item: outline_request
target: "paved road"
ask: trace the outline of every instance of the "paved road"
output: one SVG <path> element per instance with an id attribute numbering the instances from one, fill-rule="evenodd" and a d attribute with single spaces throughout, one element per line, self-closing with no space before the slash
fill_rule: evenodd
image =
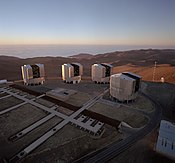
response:
<path id="1" fill-rule="evenodd" d="M 110 145 L 106 147 L 99 151 L 96 151 L 96 152 L 89 155 L 87 155 L 75 161 L 75 163 L 83 162 L 86 163 L 103 163 L 107 162 L 118 155 L 123 152 L 139 140 L 149 133 L 155 128 L 157 127 L 157 126 L 160 122 L 162 113 L 162 109 L 160 105 L 151 99 L 154 99 L 152 98 L 147 95 L 142 93 L 145 96 L 151 100 L 155 105 L 155 110 L 154 114 L 151 118 L 151 119 L 145 127 L 137 132 L 133 134 L 127 138 L 119 142 L 117 141 Z"/>

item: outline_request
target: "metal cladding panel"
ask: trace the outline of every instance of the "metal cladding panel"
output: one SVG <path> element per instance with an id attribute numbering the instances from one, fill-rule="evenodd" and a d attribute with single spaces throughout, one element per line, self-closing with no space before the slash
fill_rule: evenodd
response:
<path id="1" fill-rule="evenodd" d="M 68 73 L 66 67 L 67 66 L 63 64 L 62 67 L 62 79 L 65 80 L 66 80 L 67 75 Z"/>
<path id="2" fill-rule="evenodd" d="M 156 151 L 171 158 L 175 160 L 175 124 L 173 124 L 170 122 L 163 120 L 162 120 L 160 124 L 159 133 L 159 134 L 156 145 Z"/>
<path id="3" fill-rule="evenodd" d="M 25 84 L 34 84 L 43 83 L 45 81 L 44 76 L 44 65 L 42 64 L 34 64 L 39 67 L 39 73 L 41 74 L 40 77 L 36 78 L 33 77 L 33 70 L 31 66 L 31 65 L 28 64 L 28 65 L 21 66 L 22 74 L 23 79 Z"/>
<path id="4" fill-rule="evenodd" d="M 83 66 L 81 64 L 75 63 L 69 64 L 70 63 L 66 64 L 63 64 L 62 67 L 62 79 L 67 82 L 71 82 L 76 83 L 81 81 L 81 75 L 79 75 L 75 76 L 74 67 L 77 68 L 78 66 L 79 70 L 79 74 L 82 74 L 83 72 Z"/>
<path id="5" fill-rule="evenodd" d="M 93 64 L 91 67 L 91 75 L 92 81 L 95 81 L 95 66 Z"/>
<path id="6" fill-rule="evenodd" d="M 169 141 L 175 142 L 175 135 L 171 129 L 171 131 L 161 130 L 160 128 L 159 133 L 159 134 L 161 137 L 168 138 Z"/>
<path id="7" fill-rule="evenodd" d="M 69 64 L 63 64 L 62 67 L 62 78 L 63 80 L 67 80 L 72 76 L 71 71 L 73 70 L 70 70 L 74 67 Z"/>
<path id="8" fill-rule="evenodd" d="M 105 78 L 105 70 L 106 72 L 105 67 L 102 66 L 101 71 L 102 76 L 101 74 L 102 78 Z"/>
<path id="9" fill-rule="evenodd" d="M 21 66 L 22 73 L 22 77 L 24 81 L 25 84 L 27 81 L 27 72 L 25 66 Z"/>
<path id="10" fill-rule="evenodd" d="M 175 124 L 172 123 L 164 120 L 161 120 L 160 130 L 161 129 L 171 131 L 175 133 Z"/>
<path id="11" fill-rule="evenodd" d="M 25 65 L 21 67 L 22 69 L 22 74 L 24 81 L 25 82 L 29 81 L 28 80 L 33 78 L 33 76 L 32 67 L 29 65 Z"/>
<path id="12" fill-rule="evenodd" d="M 141 78 L 140 76 L 130 72 L 123 72 L 122 74 L 127 76 L 136 80 L 135 84 L 134 91 L 137 92 L 139 91 Z"/>
<path id="13" fill-rule="evenodd" d="M 120 94 L 124 94 L 122 95 L 127 96 L 126 98 L 129 96 L 131 96 L 133 91 L 133 81 L 125 79 L 120 79 L 120 85 L 121 91 L 120 89 Z"/>
<path id="14" fill-rule="evenodd" d="M 135 80 L 126 76 L 122 74 L 114 74 L 116 75 L 111 75 L 110 80 L 110 92 L 111 96 L 112 96 L 121 101 L 134 99 L 135 98 L 137 94 L 136 93 L 132 93 L 134 92 L 133 90 L 135 82 Z"/>
<path id="15" fill-rule="evenodd" d="M 103 79 L 105 76 L 105 67 L 101 66 L 103 65 L 98 64 L 94 64 L 93 66 L 92 64 L 92 70 L 91 68 L 92 72 L 92 80 L 95 81 L 99 81 L 100 82 L 102 77 Z"/>
<path id="16" fill-rule="evenodd" d="M 80 70 L 79 71 L 80 75 L 83 75 L 83 66 L 81 65 L 79 66 Z"/>
<path id="17" fill-rule="evenodd" d="M 174 141 L 175 143 L 175 124 L 173 124 L 170 122 L 163 120 L 162 120 L 160 125 L 159 134 L 160 135 L 163 137 L 166 137 Z"/>
<path id="18" fill-rule="evenodd" d="M 110 78 L 108 75 L 106 78 L 106 67 L 100 64 L 95 64 L 93 65 L 92 66 L 92 70 L 91 68 L 92 74 L 91 72 L 92 76 L 92 81 L 103 82 L 109 82 Z"/>
<path id="19" fill-rule="evenodd" d="M 27 78 L 29 79 L 33 79 L 33 75 L 32 66 L 31 68 L 27 68 Z"/>
<path id="20" fill-rule="evenodd" d="M 31 65 L 29 64 L 23 66 L 27 69 L 32 69 Z"/>
<path id="21" fill-rule="evenodd" d="M 70 67 L 68 67 L 68 69 L 69 73 L 68 78 L 70 78 L 74 77 L 74 67 L 72 66 Z"/>
<path id="22" fill-rule="evenodd" d="M 116 76 L 111 76 L 110 81 L 110 93 L 113 97 L 117 97 L 115 96 L 119 95 L 120 91 L 120 78 L 114 77 Z"/>

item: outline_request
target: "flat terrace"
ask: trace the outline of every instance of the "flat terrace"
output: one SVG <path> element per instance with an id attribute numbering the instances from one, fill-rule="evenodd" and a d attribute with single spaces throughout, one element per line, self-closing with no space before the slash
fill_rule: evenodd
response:
<path id="1" fill-rule="evenodd" d="M 81 107 L 77 107 L 67 103 L 52 98 L 47 96 L 43 93 L 41 93 L 31 90 L 19 85 L 13 85 L 9 87 L 0 87 L 0 104 L 1 102 L 0 110 L 1 124 L 0 126 L 2 131 L 0 137 L 0 143 L 2 148 L 0 150 L 0 157 L 6 157 L 9 162 L 18 162 L 25 157 L 51 137 L 67 125 L 69 124 L 73 125 L 90 133 L 94 135 L 99 135 L 102 131 L 105 122 L 113 126 L 118 126 L 120 122 L 116 120 L 111 119 L 104 116 L 87 110 L 89 108 L 103 96 L 105 92 L 102 93 L 88 101 L 86 104 Z M 72 111 L 67 114 L 59 110 L 64 110 L 64 107 Z"/>
<path id="2" fill-rule="evenodd" d="M 84 92 L 90 95 L 92 96 L 90 97 L 94 97 L 96 96 L 100 93 L 102 93 L 105 89 L 109 88 L 109 84 L 96 84 L 91 81 L 92 80 L 88 80 L 86 79 L 81 81 L 80 83 L 76 84 L 68 84 L 64 83 L 61 79 L 50 79 L 46 80 L 46 81 L 43 86 L 39 85 L 40 86 L 35 86 L 27 87 L 26 85 L 26 87 L 31 89 L 32 90 L 36 91 L 36 90 L 40 92 L 41 93 L 45 93 L 46 91 L 54 89 L 59 87 L 61 88 L 68 89 L 72 89 L 77 91 Z"/>

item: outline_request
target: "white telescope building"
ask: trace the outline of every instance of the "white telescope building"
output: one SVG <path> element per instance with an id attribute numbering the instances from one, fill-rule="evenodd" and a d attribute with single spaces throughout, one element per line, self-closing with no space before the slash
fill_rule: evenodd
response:
<path id="1" fill-rule="evenodd" d="M 105 63 L 100 63 L 102 64 L 93 64 L 91 69 L 92 81 L 94 81 L 96 83 L 109 83 L 110 79 L 110 77 L 112 74 L 112 72 L 113 66 L 109 64 Z"/>
<path id="2" fill-rule="evenodd" d="M 62 78 L 64 82 L 73 84 L 78 83 L 81 81 L 81 77 L 83 73 L 83 66 L 79 63 L 66 63 L 68 64 L 63 64 L 62 67 Z"/>
<path id="3" fill-rule="evenodd" d="M 137 97 L 140 86 L 141 77 L 135 74 L 129 72 L 125 72 L 123 73 L 122 73 L 111 75 L 110 80 L 110 95 L 115 99 L 122 102 L 127 101 L 131 101 L 135 99 Z"/>
<path id="4" fill-rule="evenodd" d="M 23 79 L 25 85 L 32 85 L 39 84 L 43 84 L 45 80 L 45 76 L 44 65 L 42 64 L 32 64 L 34 65 L 26 64 L 28 65 L 21 66 L 22 71 L 22 75 Z"/>

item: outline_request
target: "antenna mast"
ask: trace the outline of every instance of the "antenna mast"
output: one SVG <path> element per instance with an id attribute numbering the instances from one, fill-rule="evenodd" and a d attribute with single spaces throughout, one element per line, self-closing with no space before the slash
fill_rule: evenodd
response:
<path id="1" fill-rule="evenodd" d="M 155 61 L 153 72 L 153 77 L 152 81 L 155 82 L 155 78 L 157 65 L 157 62 Z"/>

